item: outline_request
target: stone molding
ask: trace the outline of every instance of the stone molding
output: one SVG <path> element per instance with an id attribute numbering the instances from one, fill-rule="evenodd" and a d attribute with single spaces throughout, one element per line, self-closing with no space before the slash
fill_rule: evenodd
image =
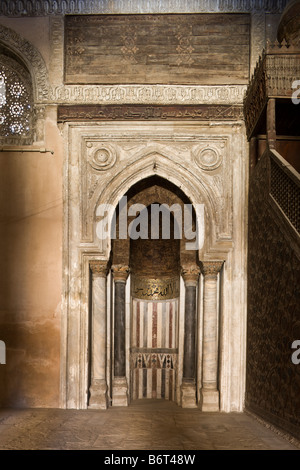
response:
<path id="1" fill-rule="evenodd" d="M 108 271 L 108 266 L 107 261 L 103 261 L 93 260 L 91 261 L 90 262 L 90 268 L 93 274 L 93 276 L 103 277 L 106 278 Z"/>
<path id="2" fill-rule="evenodd" d="M 216 278 L 219 272 L 221 271 L 224 261 L 204 261 L 206 262 L 201 262 L 201 270 L 205 278 L 211 277 L 212 278 Z"/>
<path id="3" fill-rule="evenodd" d="M 130 271 L 129 266 L 125 265 L 113 265 L 112 268 L 113 275 L 115 282 L 123 282 L 125 283 L 129 274 Z"/>
<path id="4" fill-rule="evenodd" d="M 90 388 L 90 392 L 91 396 L 89 401 L 89 405 L 88 407 L 92 409 L 107 409 L 109 405 L 109 402 L 107 394 L 108 388 L 105 380 L 101 379 L 94 379 Z"/>
<path id="5" fill-rule="evenodd" d="M 169 0 L 164 0 L 141 2 L 133 2 L 130 0 L 117 0 L 113 1 L 93 0 L 57 0 L 54 2 L 50 0 L 36 1 L 32 0 L 29 2 L 25 0 L 1 0 L 0 7 L 0 15 L 21 17 L 28 16 L 52 16 L 70 14 L 106 14 L 135 13 L 139 14 L 146 13 L 214 13 L 248 13 L 254 11 L 264 10 L 269 13 L 281 13 L 287 4 L 287 0 L 255 0 L 183 0 L 179 1 Z"/>

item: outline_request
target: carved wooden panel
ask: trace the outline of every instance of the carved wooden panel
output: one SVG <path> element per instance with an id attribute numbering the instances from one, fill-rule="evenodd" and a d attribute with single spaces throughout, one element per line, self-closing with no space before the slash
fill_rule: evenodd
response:
<path id="1" fill-rule="evenodd" d="M 300 422 L 299 412 L 300 406 L 300 365 L 293 364 L 291 357 L 293 351 L 291 347 L 294 340 L 300 339 L 300 316 L 299 307 L 300 293 L 299 289 L 300 269 L 300 253 L 283 227 L 287 225 L 286 220 L 280 223 L 280 217 L 275 216 L 270 206 L 268 175 L 270 171 L 269 163 L 266 159 L 266 153 L 259 162 L 255 170 L 250 186 L 249 211 L 248 309 L 247 346 L 246 405 L 264 418 L 299 438 Z"/>
<path id="2" fill-rule="evenodd" d="M 248 83 L 249 70 L 250 16 L 246 14 L 197 14 L 177 15 L 164 14 L 162 15 L 83 15 L 66 16 L 65 23 L 65 82 L 71 84 L 114 84 L 118 83 L 131 84 L 235 84 Z"/>

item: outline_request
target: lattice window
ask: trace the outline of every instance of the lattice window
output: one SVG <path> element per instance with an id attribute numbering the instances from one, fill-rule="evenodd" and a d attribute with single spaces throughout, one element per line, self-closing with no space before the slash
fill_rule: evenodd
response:
<path id="1" fill-rule="evenodd" d="M 290 178 L 288 176 L 277 164 L 272 158 L 271 161 L 271 194 L 282 210 L 293 225 L 300 234 L 300 185 Z"/>
<path id="2" fill-rule="evenodd" d="M 19 61 L 0 53 L 0 141 L 9 144 L 29 144 L 32 142 L 33 128 L 33 100 L 31 80 L 30 74 L 24 66 Z"/>

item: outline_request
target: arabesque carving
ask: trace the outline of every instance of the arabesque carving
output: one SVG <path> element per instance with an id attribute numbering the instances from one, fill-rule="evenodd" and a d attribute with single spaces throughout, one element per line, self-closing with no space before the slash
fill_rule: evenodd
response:
<path id="1" fill-rule="evenodd" d="M 176 12 L 180 13 L 225 12 L 249 12 L 259 10 L 264 10 L 270 13 L 281 13 L 286 5 L 288 0 L 274 0 L 271 2 L 268 0 L 216 0 L 212 1 L 208 0 L 200 0 L 196 1 L 186 0 L 182 0 L 175 8 L 173 0 L 164 0 L 141 2 L 133 2 L 130 0 L 117 0 L 113 3 L 100 0 L 58 0 L 54 1 L 50 0 L 33 0 L 29 1 L 25 0 L 1 0 L 0 7 L 0 14 L 10 16 L 47 16 L 73 14 L 83 14 L 134 13 L 155 13 Z"/>

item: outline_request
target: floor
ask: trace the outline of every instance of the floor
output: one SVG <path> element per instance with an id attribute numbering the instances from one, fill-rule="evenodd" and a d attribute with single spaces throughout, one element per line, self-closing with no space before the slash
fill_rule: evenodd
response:
<path id="1" fill-rule="evenodd" d="M 196 409 L 182 409 L 174 403 L 163 400 L 137 400 L 128 407 L 114 408 L 103 410 L 21 409 L 0 409 L 0 450 L 142 450 L 287 450 L 300 450 L 296 442 L 295 445 L 247 413 L 203 413 Z"/>

